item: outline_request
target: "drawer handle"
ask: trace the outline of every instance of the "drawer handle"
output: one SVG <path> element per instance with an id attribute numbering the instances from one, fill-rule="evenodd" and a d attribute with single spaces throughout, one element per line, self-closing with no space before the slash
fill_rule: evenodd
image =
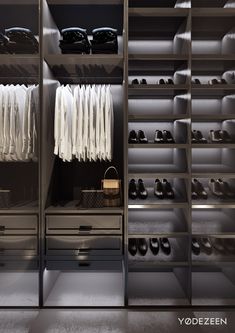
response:
<path id="1" fill-rule="evenodd" d="M 92 230 L 92 226 L 86 226 L 82 225 L 80 226 L 79 227 L 79 231 L 91 231 Z"/>
<path id="2" fill-rule="evenodd" d="M 90 263 L 88 262 L 79 262 L 79 267 L 89 267 L 90 265 Z"/>

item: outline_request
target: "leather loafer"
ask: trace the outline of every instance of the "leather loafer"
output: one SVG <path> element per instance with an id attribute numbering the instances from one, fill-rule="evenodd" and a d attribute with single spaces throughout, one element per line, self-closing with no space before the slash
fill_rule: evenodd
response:
<path id="1" fill-rule="evenodd" d="M 137 134 L 135 130 L 131 130 L 129 134 L 129 136 L 128 143 L 130 144 L 134 144 L 138 143 L 138 139 Z"/>
<path id="2" fill-rule="evenodd" d="M 192 251 L 194 255 L 199 255 L 200 253 L 200 246 L 196 238 L 192 238 Z"/>
<path id="3" fill-rule="evenodd" d="M 132 82 L 133 85 L 138 85 L 139 84 L 139 80 L 137 79 L 133 79 Z"/>
<path id="4" fill-rule="evenodd" d="M 162 250 L 164 254 L 169 255 L 171 252 L 171 246 L 169 241 L 168 238 L 160 238 L 160 242 L 161 250 Z"/>
<path id="5" fill-rule="evenodd" d="M 148 246 L 147 242 L 145 238 L 139 238 L 138 241 L 138 250 L 140 254 L 140 255 L 145 256 L 148 250 Z"/>
<path id="6" fill-rule="evenodd" d="M 133 238 L 130 238 L 128 241 L 128 250 L 131 255 L 134 256 L 137 254 L 137 240 Z"/>
<path id="7" fill-rule="evenodd" d="M 170 143 L 168 144 L 172 143 L 175 143 L 175 141 L 170 131 L 166 130 L 164 130 L 163 133 L 163 138 L 165 143 Z"/>
<path id="8" fill-rule="evenodd" d="M 153 255 L 157 255 L 159 252 L 159 248 L 160 248 L 158 239 L 156 238 L 151 238 L 150 241 L 150 248 L 153 254 Z"/>
<path id="9" fill-rule="evenodd" d="M 234 198 L 235 196 L 235 194 L 231 189 L 228 183 L 227 182 L 222 180 L 223 179 L 219 179 L 216 181 L 220 184 L 220 188 L 223 193 L 225 197 L 230 198 Z"/>
<path id="10" fill-rule="evenodd" d="M 154 194 L 158 199 L 162 199 L 164 198 L 163 187 L 163 186 L 160 180 L 158 179 L 155 180 L 154 189 Z"/>
<path id="11" fill-rule="evenodd" d="M 208 142 L 207 141 L 202 134 L 201 131 L 197 130 L 194 130 L 193 133 L 194 133 L 194 137 L 195 137 L 197 142 L 200 143 L 204 144 Z"/>
<path id="12" fill-rule="evenodd" d="M 164 140 L 162 131 L 158 130 L 156 130 L 154 140 L 155 143 L 161 143 L 159 144 L 164 143 Z"/>
<path id="13" fill-rule="evenodd" d="M 225 130 L 221 130 L 220 132 L 219 130 L 219 133 L 223 143 L 232 143 L 233 140 L 232 139 L 229 133 Z"/>
<path id="14" fill-rule="evenodd" d="M 167 179 L 163 179 L 162 183 L 163 185 L 163 189 L 164 197 L 167 199 L 174 199 L 175 195 L 174 196 L 174 192 L 170 183 L 170 182 L 167 181 Z"/>
<path id="15" fill-rule="evenodd" d="M 194 178 L 192 181 L 193 188 L 192 189 L 197 195 L 198 198 L 205 199 L 205 201 L 208 197 L 207 193 L 204 188 L 200 181 L 198 181 L 198 180 Z"/>
<path id="16" fill-rule="evenodd" d="M 167 81 L 167 84 L 174 85 L 174 81 L 173 80 L 169 78 Z"/>
<path id="17" fill-rule="evenodd" d="M 224 193 L 221 190 L 220 182 L 214 179 L 211 179 L 209 182 L 209 188 L 212 194 L 217 197 L 221 199 L 225 198 L 224 197 Z"/>
<path id="18" fill-rule="evenodd" d="M 201 84 L 200 80 L 197 78 L 196 78 L 192 80 L 192 84 Z"/>
<path id="19" fill-rule="evenodd" d="M 209 238 L 201 238 L 200 241 L 201 248 L 207 255 L 208 253 L 208 255 L 212 253 L 213 249 L 210 241 Z"/>
<path id="20" fill-rule="evenodd" d="M 138 133 L 138 137 L 139 143 L 146 144 L 148 143 L 148 140 L 144 132 L 145 131 L 139 130 Z"/>
<path id="21" fill-rule="evenodd" d="M 166 84 L 165 80 L 164 79 L 160 79 L 159 82 L 160 85 L 165 84 Z"/>
<path id="22" fill-rule="evenodd" d="M 147 80 L 146 79 L 142 79 L 140 83 L 141 84 L 147 84 Z"/>
<path id="23" fill-rule="evenodd" d="M 222 143 L 223 141 L 222 136 L 221 138 L 220 131 L 218 130 L 210 130 L 209 135 L 209 139 L 211 143 Z"/>
<path id="24" fill-rule="evenodd" d="M 133 200 L 135 200 L 137 197 L 137 188 L 136 181 L 133 179 L 131 179 L 129 183 L 129 198 Z"/>
<path id="25" fill-rule="evenodd" d="M 147 199 L 148 195 L 148 193 L 145 187 L 144 183 L 142 179 L 139 179 L 138 182 L 138 195 L 140 199 L 145 199 L 143 200 Z"/>

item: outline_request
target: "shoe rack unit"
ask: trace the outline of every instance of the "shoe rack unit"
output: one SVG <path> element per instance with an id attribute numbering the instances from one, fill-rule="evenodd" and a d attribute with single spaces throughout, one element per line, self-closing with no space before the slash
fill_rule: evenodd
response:
<path id="1" fill-rule="evenodd" d="M 128 280 L 127 284 L 128 304 L 132 306 L 189 305 L 190 291 L 190 265 L 189 261 L 190 235 L 190 195 L 189 191 L 190 177 L 190 144 L 189 140 L 190 126 L 190 15 L 189 8 L 174 8 L 176 1 L 129 1 L 128 76 L 128 127 L 128 133 L 132 130 L 143 130 L 149 141 L 145 144 L 128 144 L 128 179 L 142 179 L 148 191 L 148 199 L 129 199 L 128 206 L 128 240 L 146 238 L 149 249 L 144 257 L 139 252 L 134 256 L 128 253 Z M 175 199 L 158 199 L 154 194 L 154 185 L 155 179 L 165 179 L 170 182 L 175 193 Z M 156 256 L 152 253 L 149 244 L 150 238 L 168 238 L 171 245 L 171 255 L 166 255 L 160 250 Z M 170 131 L 174 137 L 175 143 L 154 143 L 154 134 L 157 129 Z M 173 79 L 174 84 L 159 84 L 159 79 Z M 147 84 L 132 84 L 136 77 L 140 82 L 143 77 L 147 80 Z"/>
<path id="2" fill-rule="evenodd" d="M 231 134 L 232 143 L 211 143 L 209 139 L 207 144 L 192 144 L 192 177 L 199 179 L 204 186 L 208 193 L 208 200 L 192 200 L 192 235 L 197 238 L 204 237 L 211 237 L 211 242 L 228 242 L 235 237 L 233 223 L 235 210 L 234 199 L 219 199 L 212 195 L 208 188 L 208 181 L 212 178 L 221 178 L 227 181 L 232 189 L 234 182 L 234 113 L 234 78 L 233 73 L 235 65 L 234 59 L 235 45 L 233 40 L 235 12 L 235 1 L 202 1 L 192 0 L 192 79 L 198 78 L 202 85 L 192 84 L 192 129 L 199 129 L 207 140 L 210 129 L 221 130 L 226 130 Z M 192 254 L 192 305 L 234 305 L 235 290 L 234 285 L 234 256 L 231 251 L 214 249 L 212 253 L 202 252 L 198 255 Z M 224 78 L 228 84 L 208 85 L 208 81 L 214 78 L 220 79 Z"/>
<path id="3" fill-rule="evenodd" d="M 0 188 L 4 190 L 10 191 L 10 202 L 8 208 L 0 208 L 0 307 L 37 307 L 39 304 L 39 223 L 40 216 L 39 211 L 39 162 L 0 162 Z M 20 84 L 24 85 L 39 84 L 39 65 L 40 59 L 39 54 L 30 55 L 26 54 L 14 55 L 16 54 L 0 54 L 0 85 Z M 39 24 L 38 13 L 39 5 L 38 1 L 1 1 L 0 2 L 1 19 L 0 28 L 1 32 L 10 27 L 19 26 L 27 26 L 39 39 Z"/>
<path id="4" fill-rule="evenodd" d="M 0 84 L 40 84 L 39 162 L 22 163 L 0 162 L 0 188 L 12 190 L 12 205 L 7 209 L 0 209 L 0 307 L 82 308 L 93 307 L 150 307 L 235 306 L 235 257 L 230 240 L 235 240 L 235 198 L 216 197 L 210 189 L 210 179 L 227 181 L 231 190 L 235 192 L 235 44 L 234 40 L 235 16 L 235 1 L 231 0 L 6 0 L 0 0 L 0 31 L 17 26 L 28 28 L 37 36 L 40 46 L 40 54 L 0 54 Z M 112 163 L 63 163 L 54 153 L 54 114 L 56 88 L 68 84 L 110 84 L 114 102 L 114 155 Z M 117 28 L 119 49 L 117 54 L 62 54 L 59 47 L 60 31 L 71 26 L 86 28 L 90 39 L 92 29 L 107 26 Z M 123 207 L 115 208 L 83 209 L 78 205 L 81 189 L 85 187 L 99 187 L 105 171 L 109 165 L 116 165 L 123 187 Z M 148 192 L 147 199 L 128 199 L 128 187 L 130 179 L 142 179 Z M 155 179 L 169 180 L 174 192 L 174 199 L 158 199 L 154 194 Z M 161 248 L 156 256 L 149 247 L 151 238 L 167 238 L 171 246 L 171 253 L 167 256 Z M 149 249 L 144 257 L 139 250 L 134 257 L 128 251 L 129 242 L 134 239 L 146 239 Z M 199 255 L 195 255 L 191 248 L 192 239 L 200 240 L 209 237 L 213 249 L 210 253 L 202 249 Z M 208 199 L 191 199 L 192 179 L 199 179 L 207 193 Z M 226 130 L 233 140 L 226 142 L 210 142 L 210 130 Z M 170 131 L 174 139 L 174 143 L 154 143 L 155 130 Z M 149 143 L 128 143 L 129 132 L 143 130 Z M 193 130 L 201 131 L 207 143 L 192 143 Z M 225 79 L 227 83 L 208 84 L 211 79 Z M 146 79 L 146 84 L 133 84 L 134 79 Z M 173 80 L 173 84 L 159 84 L 160 79 Z M 198 78 L 202 84 L 195 83 Z"/>

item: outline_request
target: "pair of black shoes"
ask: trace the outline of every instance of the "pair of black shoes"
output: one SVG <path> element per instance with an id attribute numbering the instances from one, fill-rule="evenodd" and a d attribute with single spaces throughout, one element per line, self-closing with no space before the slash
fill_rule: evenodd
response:
<path id="1" fill-rule="evenodd" d="M 170 182 L 167 181 L 167 179 L 164 179 L 161 181 L 158 179 L 155 180 L 154 189 L 154 195 L 159 199 L 174 199 L 175 195 L 174 196 L 174 191 L 170 183 Z"/>
<path id="2" fill-rule="evenodd" d="M 221 84 L 227 84 L 226 80 L 224 79 L 219 79 L 219 80 L 214 78 L 214 79 L 209 80 L 208 83 L 208 84 L 212 85 Z M 198 85 L 202 84 L 200 80 L 197 78 L 196 78 L 192 80 L 192 84 L 198 84 Z"/>
<path id="3" fill-rule="evenodd" d="M 193 254 L 198 256 L 199 254 L 203 252 L 208 255 L 212 254 L 214 250 L 218 253 L 223 254 L 235 254 L 235 239 L 231 238 L 221 239 L 223 238 L 213 238 L 209 237 L 211 238 L 202 238 L 196 239 L 198 238 L 192 238 L 192 250 Z"/>
<path id="4" fill-rule="evenodd" d="M 175 141 L 170 131 L 166 130 L 160 131 L 162 130 L 156 130 L 154 140 L 155 143 L 166 143 L 170 144 L 175 143 Z"/>
<path id="5" fill-rule="evenodd" d="M 132 85 L 137 85 L 142 84 L 140 85 L 145 84 L 146 85 L 147 84 L 147 80 L 145 79 L 141 79 L 140 81 L 137 79 L 133 79 L 132 81 Z"/>
<path id="6" fill-rule="evenodd" d="M 210 130 L 209 135 L 209 141 L 212 143 L 232 143 L 233 140 L 232 139 L 229 133 L 225 130 Z"/>
<path id="7" fill-rule="evenodd" d="M 200 199 L 205 199 L 205 201 L 208 197 L 208 195 L 204 187 L 201 182 L 196 179 L 193 179 L 192 182 L 192 198 L 193 200 Z"/>
<path id="8" fill-rule="evenodd" d="M 231 189 L 228 183 L 229 182 L 224 181 L 221 179 L 216 179 L 218 180 L 212 179 L 210 179 L 209 184 L 209 188 L 212 194 L 218 198 L 220 199 L 233 198 L 235 197 L 235 194 Z"/>
<path id="9" fill-rule="evenodd" d="M 165 79 L 161 78 L 158 83 L 159 85 L 163 85 L 167 84 L 170 85 L 174 85 L 174 81 L 170 78 L 169 79 Z"/>
<path id="10" fill-rule="evenodd" d="M 131 130 L 129 134 L 129 138 L 128 140 L 129 144 L 135 144 L 139 143 L 144 144 L 148 143 L 148 140 L 144 132 L 145 131 L 140 130 L 138 131 L 138 135 L 135 130 Z"/>
<path id="11" fill-rule="evenodd" d="M 193 130 L 191 134 L 191 139 L 192 143 L 207 143 L 207 139 L 205 138 L 204 137 L 202 133 L 200 132 L 202 131 L 197 130 Z"/>
<path id="12" fill-rule="evenodd" d="M 171 251 L 171 246 L 169 241 L 168 238 L 160 238 L 159 240 L 156 238 L 151 238 L 149 241 L 149 246 L 153 255 L 157 255 L 159 253 L 160 247 L 161 249 L 165 255 L 170 255 Z M 145 256 L 148 251 L 148 243 L 146 239 L 145 238 L 133 239 L 135 238 L 130 238 L 128 244 L 128 250 L 131 255 L 134 256 L 139 252 L 140 255 Z"/>
<path id="13" fill-rule="evenodd" d="M 133 200 L 134 200 L 138 198 L 143 199 L 147 199 L 148 195 L 148 192 L 146 188 L 145 187 L 143 180 L 141 179 L 138 180 L 138 185 L 135 180 L 136 179 L 131 179 L 129 183 L 129 198 Z"/>
<path id="14" fill-rule="evenodd" d="M 5 29 L 5 35 L 1 33 L 0 34 L 0 53 L 3 54 L 34 54 L 39 52 L 39 45 L 37 40 L 31 31 L 31 30 L 24 28 L 16 27 L 12 27 L 14 28 Z"/>
<path id="15" fill-rule="evenodd" d="M 60 42 L 60 47 L 63 54 L 75 53 L 82 54 L 90 54 L 91 51 L 94 54 L 114 54 L 118 53 L 118 45 L 117 30 L 112 28 L 106 27 L 95 29 L 92 31 L 92 35 L 93 39 L 89 41 L 86 29 L 84 29 L 77 27 L 70 28 L 62 29 L 61 33 L 63 38 Z"/>

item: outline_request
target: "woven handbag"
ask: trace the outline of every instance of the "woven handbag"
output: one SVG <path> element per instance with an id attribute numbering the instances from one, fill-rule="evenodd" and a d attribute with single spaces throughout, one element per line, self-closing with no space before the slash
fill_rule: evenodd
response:
<path id="1" fill-rule="evenodd" d="M 104 195 L 104 206 L 107 207 L 117 207 L 121 206 L 122 201 L 122 197 L 121 180 L 119 179 L 119 175 L 117 170 L 113 165 L 106 170 L 104 174 L 104 178 L 102 181 L 102 188 Z M 116 178 L 114 179 L 107 179 L 106 177 L 110 170 L 114 170 L 116 174 Z"/>

